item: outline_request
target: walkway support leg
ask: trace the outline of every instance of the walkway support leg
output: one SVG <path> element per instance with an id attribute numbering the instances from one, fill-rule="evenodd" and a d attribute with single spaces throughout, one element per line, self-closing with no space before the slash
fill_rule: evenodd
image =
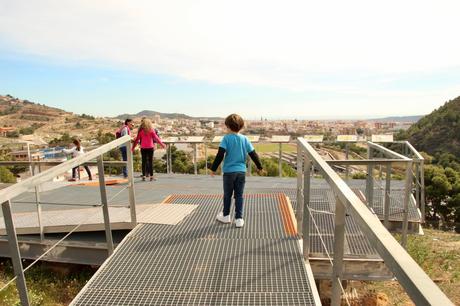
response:
<path id="1" fill-rule="evenodd" d="M 5 201 L 7 202 L 2 203 L 2 209 L 8 240 L 15 276 L 17 277 L 16 282 L 17 290 L 18 288 L 21 304 L 24 306 L 30 306 L 29 302 L 26 283 L 23 268 L 21 261 L 20 252 L 19 248 L 15 229 L 12 216 L 11 210 L 10 201 Z"/>
<path id="2" fill-rule="evenodd" d="M 341 303 L 341 284 L 343 273 L 343 258 L 344 254 L 345 232 L 345 207 L 341 201 L 336 197 L 335 227 L 334 232 L 334 245 L 333 264 L 332 283 L 332 287 L 331 306 L 339 306 Z"/>
<path id="3" fill-rule="evenodd" d="M 109 213 L 107 197 L 106 191 L 104 171 L 104 166 L 102 156 L 99 156 L 97 160 L 98 162 L 99 183 L 100 187 L 100 192 L 102 208 L 104 221 L 106 238 L 108 251 L 108 256 L 112 255 L 114 249 L 111 230 L 109 217 Z"/>

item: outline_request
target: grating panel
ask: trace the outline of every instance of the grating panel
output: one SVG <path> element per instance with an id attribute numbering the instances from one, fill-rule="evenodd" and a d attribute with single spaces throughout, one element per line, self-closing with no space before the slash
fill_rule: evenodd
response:
<path id="1" fill-rule="evenodd" d="M 245 226 L 239 230 L 229 224 L 221 224 L 215 221 L 215 216 L 222 208 L 222 197 L 218 195 L 173 195 L 167 201 L 174 204 L 185 203 L 198 205 L 194 212 L 177 225 L 140 224 L 125 239 L 112 256 L 73 302 L 73 305 L 167 305 L 252 305 L 314 305 L 312 290 L 296 237 L 290 237 L 284 228 L 279 194 L 254 194 L 245 196 Z"/>
<path id="2" fill-rule="evenodd" d="M 227 293 L 217 292 L 210 293 L 194 292 L 159 292 L 137 291 L 104 290 L 98 289 L 88 289 L 87 294 L 73 304 L 76 305 L 156 305 L 314 305 L 311 298 L 301 293 Z"/>

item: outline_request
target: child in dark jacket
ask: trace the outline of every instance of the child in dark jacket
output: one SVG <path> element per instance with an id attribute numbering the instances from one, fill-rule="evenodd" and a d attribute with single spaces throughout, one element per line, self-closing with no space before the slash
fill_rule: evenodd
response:
<path id="1" fill-rule="evenodd" d="M 230 212 L 232 195 L 234 195 L 235 201 L 235 227 L 243 227 L 244 223 L 243 214 L 243 195 L 245 183 L 246 165 L 246 158 L 248 154 L 254 162 L 260 174 L 263 169 L 260 160 L 251 143 L 247 137 L 239 133 L 244 126 L 244 121 L 238 114 L 231 114 L 226 118 L 225 123 L 228 132 L 223 138 L 220 144 L 218 152 L 214 161 L 211 167 L 211 176 L 213 176 L 223 159 L 224 162 L 222 169 L 223 175 L 223 186 L 224 192 L 223 207 L 223 211 L 218 214 L 216 219 L 223 223 L 231 223 L 231 219 Z"/>

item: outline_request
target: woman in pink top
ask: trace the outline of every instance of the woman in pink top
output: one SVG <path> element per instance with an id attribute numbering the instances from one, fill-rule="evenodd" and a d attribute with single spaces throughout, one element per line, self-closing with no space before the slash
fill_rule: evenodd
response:
<path id="1" fill-rule="evenodd" d="M 153 155 L 154 151 L 155 143 L 159 143 L 163 148 L 167 147 L 165 145 L 158 136 L 153 128 L 152 123 L 149 119 L 144 119 L 141 124 L 139 131 L 133 145 L 132 152 L 140 141 L 141 148 L 142 164 L 142 180 L 146 181 L 145 180 L 145 176 L 150 177 L 150 181 L 154 180 L 153 179 Z"/>

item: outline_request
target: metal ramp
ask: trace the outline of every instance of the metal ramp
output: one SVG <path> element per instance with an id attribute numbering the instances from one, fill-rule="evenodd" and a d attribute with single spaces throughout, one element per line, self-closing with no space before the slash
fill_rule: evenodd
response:
<path id="1" fill-rule="evenodd" d="M 176 195 L 168 198 L 167 202 L 175 204 L 194 204 L 199 206 L 178 225 L 144 224 L 137 226 L 122 242 L 70 305 L 250 305 L 321 305 L 309 264 L 304 263 L 287 198 L 281 194 L 254 194 L 245 196 L 245 227 L 238 229 L 232 224 L 221 224 L 215 221 L 215 215 L 221 210 L 222 200 L 221 195 Z"/>

